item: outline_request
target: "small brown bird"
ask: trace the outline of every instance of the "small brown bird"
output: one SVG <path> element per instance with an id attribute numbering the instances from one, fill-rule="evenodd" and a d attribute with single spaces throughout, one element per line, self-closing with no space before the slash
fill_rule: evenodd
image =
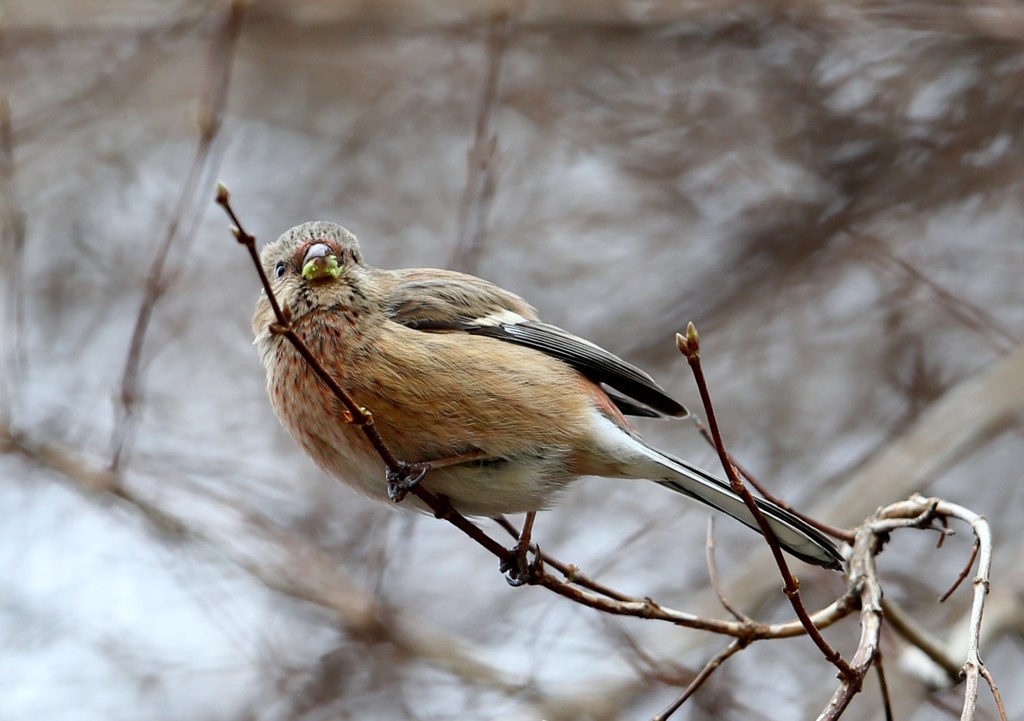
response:
<path id="1" fill-rule="evenodd" d="M 685 417 L 688 413 L 647 374 L 596 345 L 539 320 L 535 310 L 520 297 L 478 277 L 439 269 L 382 270 L 365 264 L 356 237 L 337 224 L 318 221 L 296 226 L 262 249 L 261 260 L 277 299 L 292 310 L 294 330 L 355 401 L 370 410 L 379 433 L 398 458 L 408 461 L 436 461 L 423 481 L 425 489 L 448 497 L 458 512 L 479 517 L 546 509 L 572 481 L 584 475 L 651 480 L 719 510 L 758 531 L 754 516 L 727 483 L 692 465 L 647 445 L 624 416 Z M 372 498 L 389 499 L 384 464 L 358 428 L 347 421 L 344 408 L 284 338 L 268 331 L 275 319 L 265 293 L 259 299 L 252 324 L 267 377 L 269 395 L 279 419 L 303 449 L 324 470 Z M 809 563 L 840 569 L 843 559 L 832 542 L 820 532 L 773 503 L 757 499 L 783 549 Z M 404 502 L 422 508 L 415 496 Z"/>

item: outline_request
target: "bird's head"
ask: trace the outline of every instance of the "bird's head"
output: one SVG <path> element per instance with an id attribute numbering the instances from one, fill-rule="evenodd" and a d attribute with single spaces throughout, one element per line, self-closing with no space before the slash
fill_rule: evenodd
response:
<path id="1" fill-rule="evenodd" d="M 366 269 L 356 237 L 340 225 L 323 221 L 312 221 L 293 227 L 262 249 L 259 258 L 280 306 L 290 308 L 293 317 L 297 319 L 313 311 L 331 309 L 343 312 L 354 310 L 358 312 L 368 299 L 364 290 Z M 258 334 L 273 318 L 265 293 L 260 298 L 253 322 L 254 329 Z"/>

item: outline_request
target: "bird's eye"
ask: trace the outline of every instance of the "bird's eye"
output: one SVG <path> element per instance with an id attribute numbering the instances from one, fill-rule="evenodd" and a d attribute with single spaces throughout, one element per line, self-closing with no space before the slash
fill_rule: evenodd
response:
<path id="1" fill-rule="evenodd" d="M 286 265 L 284 261 L 279 261 L 275 267 L 276 277 L 281 278 L 285 274 L 286 270 Z"/>

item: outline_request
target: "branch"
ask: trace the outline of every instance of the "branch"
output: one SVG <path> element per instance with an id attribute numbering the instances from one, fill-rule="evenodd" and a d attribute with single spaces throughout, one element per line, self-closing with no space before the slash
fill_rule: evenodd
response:
<path id="1" fill-rule="evenodd" d="M 735 639 L 721 651 L 711 658 L 687 687 L 666 709 L 652 717 L 651 721 L 665 721 L 671 716 L 704 684 L 714 671 L 718 669 L 726 660 L 744 648 L 746 644 L 740 639 Z"/>
<path id="2" fill-rule="evenodd" d="M 723 608 L 727 611 L 738 621 L 745 623 L 753 623 L 752 619 L 735 608 L 728 600 L 720 584 L 717 565 L 715 557 L 714 526 L 714 516 L 709 514 L 707 523 L 706 544 L 706 561 L 710 582 Z"/>
<path id="3" fill-rule="evenodd" d="M 151 264 L 147 277 L 144 295 L 132 333 L 122 378 L 118 416 L 111 438 L 112 451 L 110 469 L 115 472 L 120 469 L 137 420 L 136 415 L 140 393 L 140 381 L 142 353 L 154 309 L 169 287 L 166 266 L 171 249 L 179 238 L 182 222 L 190 206 L 198 207 L 197 194 L 209 163 L 214 142 L 222 125 L 222 117 L 230 82 L 233 63 L 244 16 L 245 0 L 232 0 L 219 32 L 213 39 L 210 60 L 211 80 L 201 99 L 199 110 L 199 136 L 196 151 L 172 215 L 172 220 Z M 184 236 L 186 246 L 195 233 L 197 225 L 194 221 Z"/>
<path id="4" fill-rule="evenodd" d="M 899 604 L 888 598 L 882 598 L 882 604 L 885 618 L 891 628 L 937 665 L 945 674 L 950 684 L 958 683 L 961 679 L 961 663 L 947 646 L 922 626 Z"/>
<path id="5" fill-rule="evenodd" d="M 427 620 L 395 608 L 382 609 L 378 599 L 339 567 L 337 561 L 327 553 L 282 529 L 250 510 L 208 494 L 205 500 L 217 503 L 223 511 L 242 518 L 247 534 L 238 534 L 234 523 L 225 531 L 197 526 L 192 515 L 180 515 L 166 510 L 132 488 L 122 477 L 81 455 L 52 442 L 34 443 L 22 437 L 11 436 L 0 430 L 0 451 L 17 454 L 68 479 L 76 488 L 87 493 L 116 498 L 136 509 L 157 532 L 202 543 L 216 549 L 223 558 L 245 571 L 267 588 L 299 601 L 312 604 L 329 612 L 340 626 L 355 636 L 389 643 L 410 657 L 419 659 L 462 679 L 510 694 L 522 693 L 525 683 L 513 679 L 503 666 L 487 664 L 482 651 L 430 624 Z M 174 484 L 180 488 L 187 482 L 180 479 Z M 272 552 L 258 552 L 269 547 Z"/>
<path id="6" fill-rule="evenodd" d="M 467 154 L 467 183 L 460 203 L 459 214 L 459 235 L 451 265 L 469 273 L 475 272 L 479 264 L 486 228 L 487 218 L 496 188 L 496 182 L 493 163 L 497 153 L 497 136 L 490 131 L 490 120 L 497 101 L 498 81 L 510 34 L 508 15 L 499 14 L 491 21 L 486 41 L 487 67 L 478 107 L 473 144 Z"/>
<path id="7" fill-rule="evenodd" d="M 915 495 L 908 500 L 892 504 L 880 510 L 858 529 L 850 561 L 850 585 L 860 588 L 862 611 L 862 631 L 860 643 L 851 663 L 856 675 L 853 679 L 843 679 L 826 708 L 819 717 L 822 721 L 838 719 L 860 688 L 864 677 L 876 657 L 883 613 L 882 593 L 874 558 L 883 543 L 893 531 L 903 528 L 931 528 L 936 519 L 956 519 L 971 525 L 978 545 L 979 570 L 975 578 L 967 657 L 962 669 L 967 681 L 962 721 L 968 721 L 975 718 L 979 678 L 986 678 L 1000 707 L 1002 703 L 995 684 L 980 658 L 980 636 L 985 597 L 988 591 L 991 562 L 992 540 L 988 525 L 984 517 L 958 505 L 943 500 Z M 1005 720 L 1005 711 L 1001 710 L 1001 718 Z"/>
<path id="8" fill-rule="evenodd" d="M 978 570 L 973 582 L 974 589 L 969 630 L 967 657 L 963 667 L 963 673 L 966 679 L 965 701 L 961 721 L 968 721 L 975 718 L 979 681 L 983 677 L 987 680 L 999 707 L 1002 721 L 1006 721 L 1006 716 L 997 687 L 980 657 L 980 642 L 982 621 L 986 597 L 989 591 L 992 560 L 992 540 L 990 528 L 986 518 L 962 506 L 941 500 L 941 509 L 948 516 L 970 524 L 978 546 Z"/>
<path id="9" fill-rule="evenodd" d="M 15 424 L 14 414 L 18 403 L 22 383 L 24 310 L 23 277 L 23 265 L 25 242 L 25 215 L 19 203 L 15 179 L 14 138 L 9 105 L 6 96 L 0 96 L 0 267 L 6 288 L 3 301 L 4 317 L 0 322 L 4 338 L 2 363 L 3 376 L 0 380 L 0 427 L 13 428 Z"/>
<path id="10" fill-rule="evenodd" d="M 836 666 L 842 678 L 851 680 L 854 672 L 842 656 L 826 641 L 813 622 L 799 594 L 799 581 L 792 573 L 774 532 L 739 475 L 738 471 L 731 461 L 720 432 L 701 364 L 699 336 L 692 321 L 687 327 L 686 337 L 676 333 L 677 346 L 689 363 L 697 385 L 708 420 L 708 425 L 721 462 L 729 478 L 732 489 L 742 499 L 754 518 L 770 548 L 784 582 L 784 593 L 789 600 L 798 618 L 805 628 L 811 639 L 829 662 Z"/>

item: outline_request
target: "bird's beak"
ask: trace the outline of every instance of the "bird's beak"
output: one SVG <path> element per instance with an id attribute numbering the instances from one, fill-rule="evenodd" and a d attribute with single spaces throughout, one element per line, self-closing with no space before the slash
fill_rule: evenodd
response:
<path id="1" fill-rule="evenodd" d="M 343 273 L 343 268 L 339 265 L 338 260 L 330 246 L 324 243 L 315 243 L 308 248 L 303 259 L 302 275 L 306 280 L 315 281 L 324 281 L 338 278 Z"/>

